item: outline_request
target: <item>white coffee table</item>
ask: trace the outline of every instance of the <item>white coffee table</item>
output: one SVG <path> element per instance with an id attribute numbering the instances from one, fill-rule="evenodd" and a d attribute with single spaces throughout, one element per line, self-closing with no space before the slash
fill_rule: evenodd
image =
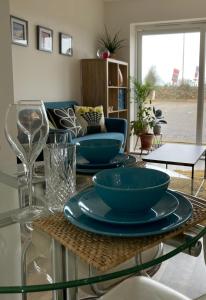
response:
<path id="1" fill-rule="evenodd" d="M 205 152 L 206 151 L 206 147 L 204 146 L 199 145 L 183 144 L 173 144 L 167 143 L 145 156 L 141 159 L 146 162 L 159 163 L 167 164 L 166 165 L 166 169 L 168 164 L 173 165 L 179 165 L 192 167 L 192 176 L 190 177 L 194 178 L 194 167 L 197 162 L 200 158 Z M 206 178 L 206 155 L 205 157 L 205 161 L 204 178 Z"/>

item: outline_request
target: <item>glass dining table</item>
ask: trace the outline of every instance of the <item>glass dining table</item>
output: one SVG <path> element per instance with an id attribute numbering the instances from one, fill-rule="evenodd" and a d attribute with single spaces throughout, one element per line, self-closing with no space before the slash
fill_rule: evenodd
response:
<path id="1" fill-rule="evenodd" d="M 64 218 L 63 213 L 52 214 L 48 212 L 42 217 L 31 223 L 21 223 L 15 220 L 15 214 L 27 201 L 27 196 L 24 177 L 20 171 L 11 166 L 0 166 L 0 190 L 1 194 L 0 211 L 0 300 L 15 299 L 36 299 L 39 292 L 45 293 L 45 299 L 69 299 L 74 300 L 78 299 L 81 287 L 92 287 L 93 291 L 100 295 L 102 291 L 98 287 L 99 283 L 114 281 L 150 270 L 160 265 L 163 261 L 167 260 L 181 252 L 185 252 L 191 255 L 198 255 L 201 249 L 201 244 L 200 240 L 203 236 L 203 244 L 206 231 L 204 224 L 206 217 L 206 204 L 205 199 L 195 196 L 202 187 L 204 179 L 198 179 L 198 183 L 187 176 L 174 172 L 170 172 L 171 180 L 170 189 L 179 190 L 182 195 L 190 200 L 193 206 L 193 213 L 191 218 L 183 225 L 169 232 L 145 237 L 113 237 L 96 234 L 77 228 Z M 37 202 L 46 205 L 45 192 L 45 182 L 41 165 L 33 180 L 33 196 Z M 91 175 L 77 175 L 77 190 L 81 191 L 91 185 Z M 155 249 L 154 253 L 146 258 L 142 255 L 150 250 Z M 135 257 L 135 264 L 126 263 Z M 165 243 L 173 246 L 167 247 L 160 251 Z"/>

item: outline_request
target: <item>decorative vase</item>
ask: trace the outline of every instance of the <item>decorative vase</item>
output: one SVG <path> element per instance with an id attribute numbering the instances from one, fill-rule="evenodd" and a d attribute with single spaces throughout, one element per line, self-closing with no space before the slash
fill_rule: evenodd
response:
<path id="1" fill-rule="evenodd" d="M 123 85 L 123 76 L 121 71 L 119 67 L 118 68 L 118 85 L 121 86 Z"/>
<path id="2" fill-rule="evenodd" d="M 97 50 L 97 57 L 101 59 L 105 60 L 110 57 L 110 53 L 108 49 L 104 48 L 101 48 Z"/>

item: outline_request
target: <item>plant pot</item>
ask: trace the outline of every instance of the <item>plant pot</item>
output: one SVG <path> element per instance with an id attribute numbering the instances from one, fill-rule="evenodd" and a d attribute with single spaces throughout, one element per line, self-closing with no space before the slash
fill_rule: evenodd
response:
<path id="1" fill-rule="evenodd" d="M 148 128 L 146 127 L 142 128 L 134 128 L 134 134 L 137 136 L 142 136 L 140 135 L 144 134 L 148 133 Z"/>
<path id="2" fill-rule="evenodd" d="M 160 135 L 161 133 L 161 125 L 160 124 L 156 124 L 153 129 L 153 133 L 156 135 Z"/>
<path id="3" fill-rule="evenodd" d="M 152 147 L 154 135 L 149 133 L 145 133 L 145 134 L 140 135 L 141 145 L 141 150 L 150 150 Z"/>
<path id="4" fill-rule="evenodd" d="M 116 53 L 111 53 L 110 51 L 110 56 L 108 57 L 115 59 L 116 57 Z"/>

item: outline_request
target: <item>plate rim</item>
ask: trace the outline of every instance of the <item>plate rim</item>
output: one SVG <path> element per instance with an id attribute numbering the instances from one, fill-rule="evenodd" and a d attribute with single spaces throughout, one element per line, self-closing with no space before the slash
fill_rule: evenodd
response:
<path id="1" fill-rule="evenodd" d="M 119 163 L 120 165 L 123 164 L 128 158 L 129 160 L 129 155 L 124 153 L 119 153 L 112 159 L 114 160 L 116 158 L 116 161 L 112 162 L 111 161 L 107 163 L 99 164 L 101 163 L 96 164 L 96 167 L 94 163 L 90 163 L 90 162 L 83 164 L 77 162 L 76 165 L 78 168 L 83 169 L 95 169 L 99 168 L 101 169 L 107 167 L 113 166 L 117 166 Z M 118 157 L 122 158 L 123 159 L 119 161 L 121 162 L 118 162 L 116 157 Z M 83 158 L 82 155 L 81 157 Z"/>
<path id="2" fill-rule="evenodd" d="M 176 196 L 171 193 L 170 191 L 165 191 L 170 195 L 171 195 L 174 200 L 175 202 L 176 200 L 176 206 L 170 211 L 158 217 L 154 217 L 151 219 L 137 221 L 139 220 L 137 219 L 133 221 L 125 222 L 127 221 L 120 221 L 110 220 L 103 217 L 99 216 L 96 214 L 89 213 L 85 208 L 80 205 L 81 198 L 83 198 L 85 193 L 87 194 L 91 192 L 91 191 L 95 192 L 95 188 L 93 187 L 91 187 L 87 189 L 80 192 L 81 195 L 76 194 L 77 201 L 80 208 L 83 212 L 85 214 L 89 217 L 95 220 L 111 224 L 122 225 L 146 224 L 147 223 L 155 222 L 162 219 L 166 217 L 172 213 L 178 208 L 179 202 Z M 101 198 L 97 193 L 97 197 L 96 201 L 99 197 L 101 200 Z M 79 196 L 79 200 L 78 198 Z"/>
<path id="3" fill-rule="evenodd" d="M 112 233 L 107 231 L 107 232 L 93 228 L 90 226 L 88 230 L 88 225 L 85 226 L 85 225 L 80 222 L 70 215 L 70 216 L 66 215 L 65 211 L 68 201 L 66 203 L 64 207 L 64 215 L 72 224 L 85 231 L 100 235 L 114 237 L 130 238 L 139 237 L 153 236 L 155 235 L 164 234 L 171 231 L 184 224 L 192 215 L 192 205 L 190 201 L 183 195 L 178 193 L 178 192 L 169 190 L 171 191 L 171 192 L 176 194 L 178 198 L 179 197 L 181 197 L 177 200 L 181 199 L 180 202 L 183 201 L 185 206 L 186 205 L 189 211 L 189 213 L 182 220 L 178 221 L 176 221 L 173 225 L 168 228 L 167 226 L 165 230 L 164 227 L 160 230 L 152 231 L 151 233 L 152 226 L 150 230 L 150 231 L 145 232 L 129 233 L 125 233 L 115 232 L 117 233 L 112 232 Z M 94 224 L 97 223 L 105 224 L 105 223 L 91 219 Z M 173 213 L 164 219 L 166 220 L 166 219 L 171 217 L 174 213 Z M 119 226 L 113 224 L 112 227 L 117 226 L 117 227 Z M 85 217 L 90 219 L 89 217 L 85 215 Z M 126 225 L 126 227 L 132 227 L 127 225 Z M 159 220 L 159 223 L 160 222 L 164 220 Z M 137 225 L 133 225 L 138 227 L 138 223 Z M 157 224 L 158 222 L 154 222 Z M 79 209 L 81 212 L 80 208 Z M 120 225 L 123 226 L 125 225 Z M 86 227 L 87 229 L 84 228 Z"/>
<path id="4" fill-rule="evenodd" d="M 77 164 L 76 166 L 76 172 L 82 174 L 90 174 L 92 175 L 100 171 L 104 170 L 104 166 L 103 168 L 89 168 L 91 169 L 85 168 L 78 168 Z M 120 165 L 117 165 L 116 167 L 122 167 L 126 161 L 126 163 L 127 165 L 127 162 L 130 163 L 128 166 L 129 167 L 131 163 L 133 164 L 136 163 L 136 159 L 133 155 L 129 154 L 128 155 L 129 158 L 124 162 Z M 132 159 L 132 162 L 131 161 Z M 114 167 L 115 168 L 115 165 Z"/>

